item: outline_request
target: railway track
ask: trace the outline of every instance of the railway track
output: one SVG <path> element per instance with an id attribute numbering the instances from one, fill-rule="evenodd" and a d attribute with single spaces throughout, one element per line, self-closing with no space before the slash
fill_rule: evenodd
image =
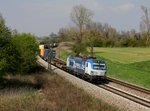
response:
<path id="1" fill-rule="evenodd" d="M 150 108 L 150 100 L 145 99 L 135 95 L 129 93 L 124 91 L 117 88 L 115 88 L 111 86 L 104 84 L 102 85 L 98 85 L 98 87 L 100 87 L 111 92 L 121 96 L 135 102 L 147 107 Z"/>
<path id="2" fill-rule="evenodd" d="M 97 85 L 97 86 L 109 91 L 116 94 L 128 99 L 142 105 L 147 107 L 150 108 L 150 100 L 148 99 L 143 98 L 139 96 L 129 93 L 125 91 L 109 85 L 110 84 L 100 84 L 102 85 Z M 149 95 L 150 94 L 150 90 L 148 89 L 143 88 L 132 84 L 130 84 L 126 82 L 121 81 L 110 77 L 105 78 L 107 79 L 107 81 L 113 82 L 117 84 L 119 84 L 126 87 L 136 90 L 140 92 L 145 93 Z M 55 58 L 52 62 L 53 65 L 65 71 L 66 71 L 66 63 L 63 61 L 56 58 L 56 60 Z"/>
<path id="3" fill-rule="evenodd" d="M 145 88 L 134 85 L 126 82 L 115 79 L 111 77 L 107 77 L 107 79 L 108 81 L 116 83 L 126 87 L 131 88 L 135 90 L 139 91 L 143 93 L 145 93 L 149 95 L 150 95 L 150 90 Z"/>
<path id="4" fill-rule="evenodd" d="M 131 88 L 135 90 L 139 91 L 143 93 L 149 94 L 150 96 L 150 89 L 148 89 L 134 85 L 130 83 L 127 83 L 127 82 L 116 79 L 115 79 L 111 77 L 107 77 L 109 76 L 106 77 L 107 81 L 116 83 L 126 87 Z M 55 61 L 58 62 L 63 65 L 67 65 L 66 64 L 65 62 L 61 60 L 56 58 Z"/>

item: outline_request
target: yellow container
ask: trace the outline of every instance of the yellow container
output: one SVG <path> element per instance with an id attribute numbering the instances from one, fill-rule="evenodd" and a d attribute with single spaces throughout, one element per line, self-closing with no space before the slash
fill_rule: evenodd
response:
<path id="1" fill-rule="evenodd" d="M 44 48 L 42 49 L 40 49 L 40 56 L 43 57 L 44 57 Z"/>
<path id="2" fill-rule="evenodd" d="M 40 56 L 43 57 L 44 57 L 44 45 L 39 45 L 40 52 Z"/>

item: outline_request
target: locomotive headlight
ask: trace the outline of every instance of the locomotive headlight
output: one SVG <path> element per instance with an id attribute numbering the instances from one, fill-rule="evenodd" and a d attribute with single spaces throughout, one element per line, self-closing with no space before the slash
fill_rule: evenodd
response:
<path id="1" fill-rule="evenodd" d="M 91 70 L 91 74 L 94 74 L 93 70 L 92 72 Z"/>
<path id="2" fill-rule="evenodd" d="M 89 74 L 93 75 L 97 75 L 99 73 L 96 71 L 91 71 L 91 73 Z"/>

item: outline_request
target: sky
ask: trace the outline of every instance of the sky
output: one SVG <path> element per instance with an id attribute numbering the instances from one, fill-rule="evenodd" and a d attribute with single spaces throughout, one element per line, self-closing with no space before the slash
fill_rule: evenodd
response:
<path id="1" fill-rule="evenodd" d="M 91 10 L 95 13 L 92 19 L 94 21 L 102 23 L 107 23 L 113 27 L 117 29 L 117 31 L 125 31 L 129 30 L 134 29 L 139 32 L 139 26 L 143 13 L 141 9 L 142 4 L 143 5 L 148 8 L 148 9 L 150 13 L 150 0 L 0 0 L 0 12 L 5 20 L 7 26 L 11 28 L 12 29 L 17 29 L 19 33 L 20 32 L 27 32 L 35 34 L 37 36 L 48 36 L 50 33 L 55 32 L 53 33 L 58 33 L 59 29 L 63 27 L 69 26 L 73 24 L 70 18 L 70 14 L 74 6 L 82 4 L 82 5 Z"/>

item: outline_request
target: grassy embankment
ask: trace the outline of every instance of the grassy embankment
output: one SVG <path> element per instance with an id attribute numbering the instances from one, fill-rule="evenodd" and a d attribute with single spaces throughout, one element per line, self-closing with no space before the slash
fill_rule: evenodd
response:
<path id="1" fill-rule="evenodd" d="M 62 78 L 59 76 L 55 74 L 50 74 L 47 72 L 46 72 L 39 74 L 35 74 L 23 76 L 8 76 L 6 77 L 7 83 L 6 83 L 4 88 L 0 90 L 0 111 L 117 111 L 117 109 L 95 98 L 90 96 L 80 89 L 75 87 L 68 82 L 67 82 Z"/>
<path id="2" fill-rule="evenodd" d="M 108 68 L 108 70 L 107 75 L 113 77 L 126 81 L 142 86 L 148 88 L 150 88 L 150 48 L 94 48 L 94 55 L 105 60 L 107 64 Z M 63 50 L 62 48 L 61 52 L 63 56 L 62 60 L 63 59 L 66 59 L 67 55 L 69 55 L 66 50 Z"/>

